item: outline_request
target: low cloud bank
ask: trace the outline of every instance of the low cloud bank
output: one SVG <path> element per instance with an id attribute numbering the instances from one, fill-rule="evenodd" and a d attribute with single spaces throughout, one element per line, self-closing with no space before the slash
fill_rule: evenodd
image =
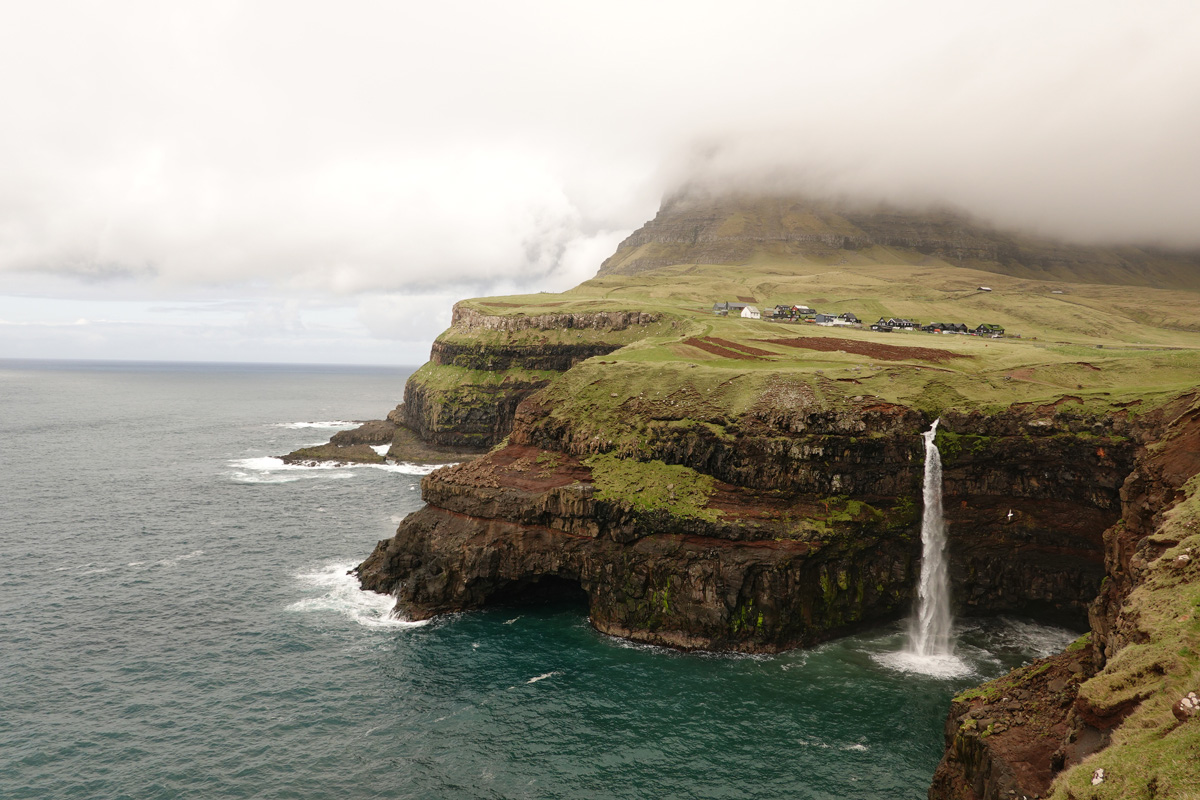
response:
<path id="1" fill-rule="evenodd" d="M 63 2 L 6 9 L 0 31 L 0 102 L 8 111 L 0 140 L 0 290 L 176 297 L 198 292 L 294 298 L 368 298 L 358 317 L 376 336 L 417 335 L 408 321 L 428 293 L 560 290 L 590 276 L 624 236 L 654 214 L 659 198 L 681 186 L 836 195 L 910 205 L 952 205 L 1000 225 L 1085 241 L 1134 241 L 1200 248 L 1200 103 L 1200 9 L 1193 3 L 1018 2 L 979 7 L 950 2 L 807 4 L 762 2 L 739 9 L 703 2 L 565 4 L 525 0 L 460 9 L 365 2 L 335 11 L 321 3 L 167 4 L 131 1 L 115 5 Z"/>

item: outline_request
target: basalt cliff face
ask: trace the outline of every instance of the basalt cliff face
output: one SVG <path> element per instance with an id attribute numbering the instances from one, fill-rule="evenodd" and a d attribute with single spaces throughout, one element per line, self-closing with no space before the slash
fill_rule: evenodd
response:
<path id="1" fill-rule="evenodd" d="M 606 341 L 604 336 L 655 323 L 658 315 L 640 312 L 590 312 L 519 315 L 487 314 L 456 304 L 452 319 L 451 338 L 442 337 L 433 344 L 429 363 L 406 383 L 403 402 L 393 418 L 416 434 L 422 441 L 448 447 L 487 449 L 510 434 L 518 404 L 579 362 L 616 351 L 623 343 Z M 539 332 L 576 332 L 579 340 L 550 341 L 548 336 L 539 340 Z"/>
<path id="2" fill-rule="evenodd" d="M 380 544 L 358 571 L 365 588 L 396 594 L 404 613 L 420 618 L 512 598 L 549 580 L 574 587 L 587 598 L 591 621 L 598 629 L 642 641 L 692 648 L 767 652 L 808 644 L 907 612 L 914 584 L 922 459 L 919 433 L 929 422 L 913 409 L 882 404 L 832 411 L 792 406 L 786 413 L 737 419 L 719 437 L 702 427 L 658 426 L 646 442 L 646 461 L 679 471 L 677 479 L 618 465 L 616 478 L 637 485 L 660 481 L 668 493 L 701 476 L 713 482 L 703 502 L 681 511 L 639 508 L 608 485 L 613 466 L 569 429 L 553 426 L 534 397 L 520 403 L 508 444 L 469 464 L 437 471 L 422 482 L 426 508 L 406 519 L 395 537 Z M 1021 409 L 984 416 L 947 414 L 942 423 L 953 582 L 962 611 L 1032 613 L 1082 625 L 1104 575 L 1103 531 L 1120 517 L 1120 488 L 1146 428 L 1123 419 L 1078 417 L 1058 409 Z"/>
<path id="3" fill-rule="evenodd" d="M 392 459 L 426 446 L 445 461 L 479 457 L 435 471 L 421 482 L 425 504 L 356 569 L 363 587 L 396 596 L 398 611 L 412 618 L 548 597 L 571 597 L 587 605 L 591 625 L 609 634 L 672 647 L 761 653 L 803 646 L 907 614 L 917 579 L 923 448 L 920 435 L 938 416 L 954 610 L 960 614 L 1014 613 L 1091 630 L 1071 649 L 956 697 L 946 724 L 946 753 L 930 791 L 931 798 L 1089 797 L 1200 796 L 1200 720 L 1184 700 L 1200 686 L 1200 404 L 1194 390 L 1196 341 L 1159 332 L 1156 347 L 1138 344 L 1142 323 L 1118 316 L 1131 301 L 1080 288 L 1075 303 L 1055 299 L 1047 286 L 1010 284 L 1006 298 L 976 290 L 979 275 L 959 268 L 937 273 L 936 260 L 987 262 L 1013 274 L 1075 275 L 1081 270 L 1118 284 L 1122 270 L 1162 269 L 1162 285 L 1191 286 L 1190 264 L 1139 250 L 1030 250 L 1023 242 L 1003 242 L 956 219 L 837 215 L 787 206 L 776 197 L 758 205 L 665 205 L 660 217 L 629 239 L 581 294 L 469 301 L 456 307 L 453 324 L 406 386 L 404 401 L 384 422 L 340 435 L 335 453 L 392 439 Z M 890 315 L 893 302 L 937 314 L 1006 314 L 1071 341 L 1019 342 L 897 334 L 882 343 L 863 330 L 853 338 L 800 325 L 713 317 L 703 296 L 678 284 L 694 274 L 716 298 L 797 301 L 776 261 L 746 289 L 719 270 L 691 269 L 688 260 L 730 263 L 803 251 L 805 258 L 878 259 L 881 247 L 904 249 L 905 264 L 924 264 L 917 286 L 896 277 L 896 264 L 876 272 L 804 274 L 809 293 L 840 294 Z M 1196 321 L 1181 312 L 1169 331 L 1195 331 Z M 1120 319 L 1122 339 L 1086 340 L 1111 330 Z M 1103 759 L 1107 771 L 1094 784 L 1091 770 Z M 943 274 L 955 285 L 932 288 Z"/>
<path id="4" fill-rule="evenodd" d="M 1153 443 L 1140 450 L 1120 489 L 1122 518 L 1104 532 L 1106 574 L 1102 589 L 1090 607 L 1091 632 L 1061 655 L 1044 659 L 959 696 L 952 705 L 945 727 L 946 751 L 928 796 L 933 800 L 999 800 L 1012 797 L 1104 798 L 1192 797 L 1200 786 L 1200 734 L 1195 705 L 1186 701 L 1200 679 L 1194 649 L 1200 636 L 1200 405 L 1195 396 L 1187 396 L 1163 410 Z"/>

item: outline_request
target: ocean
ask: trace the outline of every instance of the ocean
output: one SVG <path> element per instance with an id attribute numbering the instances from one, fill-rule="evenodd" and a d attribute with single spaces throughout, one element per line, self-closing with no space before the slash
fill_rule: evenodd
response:
<path id="1" fill-rule="evenodd" d="M 362 419 L 381 417 L 399 401 L 409 368 L 0 361 L 0 798 L 673 798 L 923 798 L 942 751 L 942 727 L 951 697 L 959 690 L 1062 647 L 1078 634 L 1021 620 L 960 620 L 955 629 L 970 676 L 945 678 L 903 672 L 887 666 L 906 636 L 897 624 L 807 650 L 766 657 L 686 653 L 632 644 L 594 632 L 581 605 L 498 608 L 412 624 L 391 618 L 389 598 L 362 592 L 347 572 L 420 504 L 421 467 L 288 468 L 274 458 Z"/>

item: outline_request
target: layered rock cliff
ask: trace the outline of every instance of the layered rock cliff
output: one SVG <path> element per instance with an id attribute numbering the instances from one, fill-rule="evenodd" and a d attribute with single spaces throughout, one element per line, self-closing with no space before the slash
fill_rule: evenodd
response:
<path id="1" fill-rule="evenodd" d="M 452 327 L 433 344 L 430 361 L 406 383 L 403 403 L 394 416 L 423 441 L 442 446 L 487 449 L 509 435 L 518 404 L 579 362 L 615 351 L 632 338 L 613 335 L 633 329 L 644 329 L 659 320 L 657 315 L 634 311 L 611 311 L 517 314 L 490 314 L 460 303 L 453 308 Z"/>
<path id="2" fill-rule="evenodd" d="M 1106 579 L 1090 610 L 1091 632 L 1063 654 L 1037 662 L 956 698 L 946 721 L 946 754 L 938 769 L 929 795 L 932 800 L 1000 800 L 1011 797 L 1105 798 L 1190 797 L 1200 790 L 1200 718 L 1180 702 L 1200 685 L 1200 435 L 1200 402 L 1191 394 L 1162 409 L 1154 439 L 1140 450 L 1121 488 L 1122 517 L 1104 532 Z"/>
<path id="3" fill-rule="evenodd" d="M 409 518 L 358 570 L 366 588 L 398 594 L 400 609 L 416 617 L 486 605 L 550 578 L 573 583 L 588 599 L 590 619 L 598 629 L 639 640 L 685 647 L 763 651 L 807 644 L 906 612 L 914 585 L 922 456 L 919 433 L 930 422 L 911 409 L 875 404 L 837 410 L 799 404 L 774 415 L 749 414 L 727 422 L 720 434 L 702 425 L 653 425 L 638 459 L 615 459 L 593 440 L 575 437 L 530 397 L 520 405 L 508 445 L 470 464 L 435 472 L 422 482 L 427 508 Z M 950 414 L 943 420 L 947 511 L 955 592 L 963 611 L 1031 613 L 1081 624 L 1104 576 L 1102 531 L 1120 516 L 1119 489 L 1144 429 L 1126 420 L 1023 409 L 988 415 Z"/>
<path id="4" fill-rule="evenodd" d="M 931 791 L 934 798 L 992 798 L 1077 792 L 1089 754 L 1112 754 L 1150 734 L 1173 744 L 1166 751 L 1135 747 L 1136 758 L 1174 758 L 1191 747 L 1200 725 L 1165 723 L 1171 695 L 1195 683 L 1200 582 L 1188 560 L 1198 547 L 1185 527 L 1196 517 L 1196 407 L 1190 394 L 1199 360 L 1193 311 L 1177 311 L 1149 336 L 1133 299 L 1087 289 L 1069 303 L 1043 285 L 1008 282 L 1006 298 L 977 290 L 979 273 L 936 266 L 967 263 L 1017 275 L 1076 276 L 1120 283 L 1131 270 L 1165 285 L 1191 286 L 1195 263 L 1138 249 L 1037 249 L 973 228 L 962 220 L 800 207 L 773 197 L 747 205 L 670 203 L 574 295 L 489 299 L 461 304 L 394 413 L 393 459 L 414 446 L 458 447 L 481 458 L 434 472 L 421 483 L 426 506 L 406 519 L 356 570 L 364 587 L 396 596 L 398 611 L 416 618 L 526 599 L 563 595 L 587 604 L 591 624 L 606 633 L 673 647 L 765 652 L 806 645 L 907 613 L 916 576 L 923 450 L 919 434 L 938 416 L 956 613 L 1021 613 L 1093 630 L 1071 650 L 957 698 L 946 726 L 947 754 Z M 820 333 L 800 338 L 776 324 L 713 317 L 705 300 L 793 301 L 840 284 L 839 296 L 886 316 L 899 303 L 940 318 L 969 308 L 1035 325 L 1050 342 L 923 339 L 921 348 Z M 1148 795 L 1145 771 L 1124 770 L 1115 754 L 1111 766 L 1126 777 L 1096 784 L 1099 797 L 1148 796 L 1197 772 L 1161 768 Z M 879 272 L 825 272 L 824 264 L 868 264 L 892 258 Z M 780 258 L 803 260 L 803 281 L 790 284 Z M 696 261 L 737 264 L 734 270 L 688 266 Z M 767 263 L 760 273 L 730 280 L 753 263 Z M 924 264 L 919 277 L 895 264 Z M 678 285 L 694 272 L 702 288 Z"/>
<path id="5" fill-rule="evenodd" d="M 432 463 L 467 459 L 487 450 L 510 434 L 518 405 L 583 360 L 613 352 L 648 332 L 661 315 L 638 311 L 598 311 L 522 314 L 492 314 L 461 303 L 453 308 L 451 328 L 432 344 L 430 360 L 406 382 L 402 402 L 383 420 L 371 421 L 354 430 L 337 433 L 327 445 L 305 448 L 283 456 L 289 462 L 337 461 L 346 462 L 383 461 L 370 445 L 391 444 L 387 457 L 397 460 Z"/>

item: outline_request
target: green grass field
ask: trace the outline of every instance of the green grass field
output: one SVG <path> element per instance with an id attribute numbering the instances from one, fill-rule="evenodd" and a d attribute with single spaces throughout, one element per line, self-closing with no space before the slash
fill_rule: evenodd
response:
<path id="1" fill-rule="evenodd" d="M 632 276 L 599 277 L 565 293 L 473 299 L 465 303 L 487 314 L 535 314 L 635 309 L 662 314 L 658 323 L 617 332 L 566 330 L 484 334 L 500 343 L 600 340 L 626 345 L 614 354 L 581 363 L 550 390 L 562 414 L 587 410 L 598 427 L 609 421 L 621 429 L 619 405 L 632 396 L 669 391 L 704 397 L 719 417 L 747 409 L 772 381 L 805 385 L 818 402 L 834 404 L 845 398 L 866 396 L 915 406 L 934 413 L 946 408 L 993 408 L 1018 403 L 1048 403 L 1070 395 L 1069 402 L 1099 413 L 1137 402 L 1142 411 L 1200 383 L 1200 294 L 1133 287 L 1070 284 L 1019 279 L 954 267 L 915 267 L 908 264 L 838 267 L 765 259 L 753 266 L 694 265 L 670 267 Z M 855 312 L 867 325 L 861 330 L 712 315 L 713 302 L 749 297 L 762 310 L 781 304 L 806 304 L 826 313 Z M 914 332 L 874 333 L 867 326 L 883 315 L 930 321 L 1001 324 L 1007 331 L 1004 339 Z M 799 349 L 763 340 L 812 336 L 847 341 L 866 353 Z M 902 352 L 899 361 L 871 356 L 875 343 L 896 348 L 930 348 L 965 357 L 931 360 Z M 714 338 L 761 354 L 752 358 L 730 357 L 684 343 Z M 479 338 L 450 329 L 443 337 Z"/>

